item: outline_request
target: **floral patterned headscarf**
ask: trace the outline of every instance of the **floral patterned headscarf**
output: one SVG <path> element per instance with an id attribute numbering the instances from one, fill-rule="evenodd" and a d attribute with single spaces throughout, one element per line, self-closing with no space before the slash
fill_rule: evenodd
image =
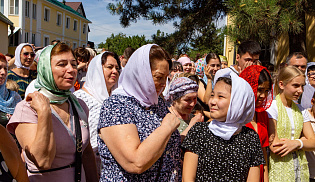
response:
<path id="1" fill-rule="evenodd" d="M 255 97 L 255 101 L 257 100 L 257 96 L 258 82 L 260 74 L 262 70 L 266 70 L 270 77 L 270 74 L 266 67 L 261 66 L 257 65 L 253 65 L 251 66 L 250 66 L 245 69 L 241 73 L 239 76 L 246 80 L 249 83 L 253 90 Z M 255 111 L 258 112 L 260 112 L 264 111 L 269 108 L 272 102 L 273 98 L 273 91 L 271 87 L 271 90 L 266 98 L 263 102 L 259 107 L 255 107 Z"/>
<path id="2" fill-rule="evenodd" d="M 204 76 L 204 71 L 206 64 L 205 58 L 200 58 L 202 59 L 198 59 L 195 64 L 196 68 L 196 75 L 200 78 L 202 79 Z"/>

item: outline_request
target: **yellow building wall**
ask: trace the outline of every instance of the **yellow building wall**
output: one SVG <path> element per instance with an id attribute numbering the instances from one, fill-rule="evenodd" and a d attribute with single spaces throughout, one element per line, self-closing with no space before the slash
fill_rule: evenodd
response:
<path id="1" fill-rule="evenodd" d="M 234 42 L 231 41 L 228 36 L 227 36 L 225 40 L 226 49 L 225 51 L 225 55 L 227 58 L 228 62 L 228 66 L 233 65 L 234 57 Z M 232 24 L 230 16 L 226 16 L 227 20 L 227 25 L 231 25 Z"/>
<path id="2" fill-rule="evenodd" d="M 19 20 L 19 16 L 11 15 L 8 16 L 8 17 L 11 22 L 13 22 L 14 26 L 16 27 L 20 27 Z"/>
<path id="3" fill-rule="evenodd" d="M 306 44 L 308 56 L 308 61 L 310 61 L 315 62 L 315 13 L 311 13 L 313 14 L 307 14 L 305 18 L 306 22 Z"/>
<path id="4" fill-rule="evenodd" d="M 276 55 L 276 65 L 274 66 L 278 65 L 283 62 L 286 61 L 286 58 L 289 54 L 289 38 L 288 33 L 283 33 L 285 34 L 282 34 L 278 40 L 277 44 Z"/>
<path id="5" fill-rule="evenodd" d="M 5 54 L 9 53 L 8 52 L 8 44 L 9 46 L 8 37 L 8 24 L 4 23 L 5 22 L 0 21 L 0 38 L 1 42 L 0 47 L 0 53 Z"/>
<path id="6" fill-rule="evenodd" d="M 25 18 L 25 31 L 29 32 L 30 30 L 30 18 L 26 17 Z"/>

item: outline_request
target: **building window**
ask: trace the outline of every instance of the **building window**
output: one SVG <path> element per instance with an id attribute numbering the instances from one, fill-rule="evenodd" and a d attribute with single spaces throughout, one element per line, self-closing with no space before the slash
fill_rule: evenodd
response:
<path id="1" fill-rule="evenodd" d="M 73 49 L 77 48 L 77 43 L 73 42 Z"/>
<path id="2" fill-rule="evenodd" d="M 3 15 L 4 13 L 4 0 L 0 0 L 0 11 Z"/>
<path id="3" fill-rule="evenodd" d="M 19 13 L 19 0 L 10 0 L 10 4 L 9 7 L 10 5 L 9 14 L 12 15 L 18 15 Z"/>
<path id="4" fill-rule="evenodd" d="M 35 44 L 36 38 L 36 34 L 32 34 L 32 44 L 36 45 Z"/>
<path id="5" fill-rule="evenodd" d="M 35 19 L 36 19 L 37 13 L 37 9 L 35 8 L 37 8 L 36 4 L 33 4 L 32 13 L 32 18 Z"/>
<path id="6" fill-rule="evenodd" d="M 61 17 L 62 19 L 62 14 L 58 12 L 57 13 L 57 24 L 59 27 L 62 23 L 60 22 L 62 22 Z"/>
<path id="7" fill-rule="evenodd" d="M 28 32 L 25 32 L 25 43 L 28 43 L 29 41 L 29 36 Z"/>
<path id="8" fill-rule="evenodd" d="M 30 2 L 29 1 L 25 1 L 25 16 L 28 17 L 29 17 L 30 8 L 29 7 Z"/>
<path id="9" fill-rule="evenodd" d="M 73 30 L 76 31 L 77 29 L 77 20 L 74 20 Z"/>
<path id="10" fill-rule="evenodd" d="M 84 24 L 83 27 L 83 34 L 85 34 L 86 30 L 86 24 Z"/>
<path id="11" fill-rule="evenodd" d="M 48 46 L 50 44 L 49 39 L 49 37 L 48 36 L 44 36 L 44 46 Z"/>
<path id="12" fill-rule="evenodd" d="M 50 18 L 50 10 L 47 8 L 45 8 L 44 11 L 44 21 L 47 21 L 48 22 Z"/>
<path id="13" fill-rule="evenodd" d="M 66 19 L 66 28 L 70 29 L 69 28 L 70 26 L 70 18 L 68 16 Z"/>

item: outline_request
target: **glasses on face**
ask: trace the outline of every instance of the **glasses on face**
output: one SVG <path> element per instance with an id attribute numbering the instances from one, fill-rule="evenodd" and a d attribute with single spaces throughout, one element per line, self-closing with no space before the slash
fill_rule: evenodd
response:
<path id="1" fill-rule="evenodd" d="M 315 79 L 315 73 L 309 73 L 306 75 L 310 78 Z"/>
<path id="2" fill-rule="evenodd" d="M 28 57 L 30 54 L 31 57 L 35 57 L 35 53 L 31 52 L 25 52 L 22 54 L 26 57 Z"/>

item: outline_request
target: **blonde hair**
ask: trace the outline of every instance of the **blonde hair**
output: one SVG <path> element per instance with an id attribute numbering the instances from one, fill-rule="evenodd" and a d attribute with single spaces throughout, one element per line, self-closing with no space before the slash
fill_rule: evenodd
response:
<path id="1" fill-rule="evenodd" d="M 305 77 L 305 76 L 302 71 L 297 68 L 298 67 L 292 66 L 291 65 L 286 67 L 285 67 L 280 70 L 276 79 L 276 82 L 274 90 L 275 94 L 276 95 L 282 93 L 283 91 L 279 86 L 279 82 L 282 81 L 285 86 L 287 84 L 295 78 L 299 76 L 301 76 Z"/>
<path id="2" fill-rule="evenodd" d="M 6 87 L 6 88 L 12 91 L 18 92 L 19 88 L 19 86 L 15 81 L 8 79 L 7 78 Z"/>

